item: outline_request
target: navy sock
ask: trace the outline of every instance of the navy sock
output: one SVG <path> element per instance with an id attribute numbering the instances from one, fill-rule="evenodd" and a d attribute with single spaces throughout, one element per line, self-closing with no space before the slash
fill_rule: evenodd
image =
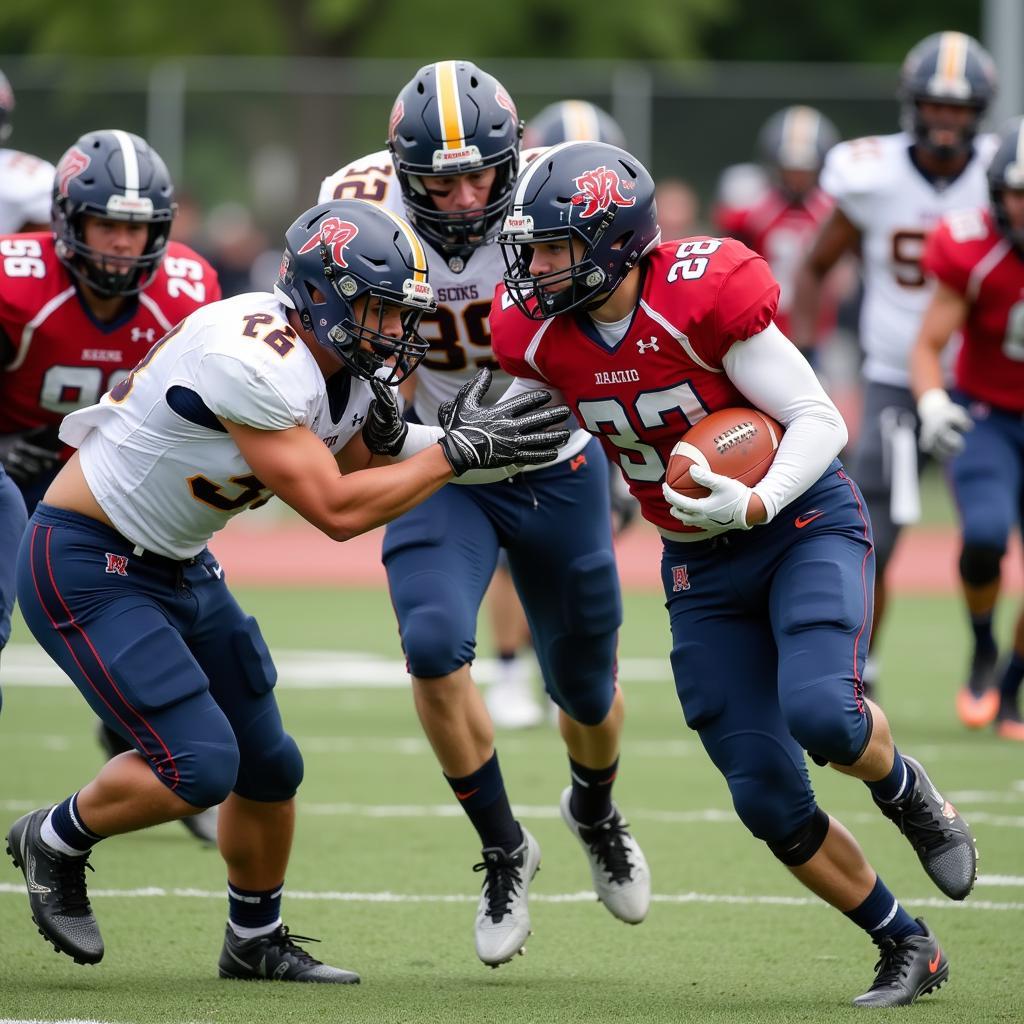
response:
<path id="1" fill-rule="evenodd" d="M 573 817 L 583 825 L 592 825 L 609 817 L 612 812 L 612 786 L 616 777 L 619 761 L 618 757 L 609 767 L 598 769 L 588 768 L 576 762 L 570 756 L 569 760 L 572 789 L 570 808 Z"/>
<path id="2" fill-rule="evenodd" d="M 912 918 L 883 883 L 880 877 L 876 877 L 876 882 L 870 894 L 857 908 L 843 913 L 856 925 L 866 931 L 874 940 L 889 938 L 898 941 L 909 936 L 925 933 L 916 920 Z"/>
<path id="3" fill-rule="evenodd" d="M 1002 701 L 1015 704 L 1024 676 L 1024 656 L 1013 650 L 1000 682 L 1000 693 Z"/>
<path id="4" fill-rule="evenodd" d="M 888 775 L 877 781 L 865 781 L 865 784 L 876 798 L 884 802 L 897 802 L 906 796 L 912 788 L 916 779 L 913 769 L 905 762 L 898 750 L 894 747 L 894 760 L 892 768 Z"/>
<path id="5" fill-rule="evenodd" d="M 970 624 L 974 637 L 977 654 L 993 656 L 998 652 L 993 633 L 993 611 L 981 614 L 970 616 Z"/>
<path id="6" fill-rule="evenodd" d="M 49 823 L 59 841 L 79 853 L 86 853 L 97 843 L 104 838 L 91 830 L 82 820 L 77 807 L 78 793 L 76 792 L 54 807 L 48 818 Z"/>
<path id="7" fill-rule="evenodd" d="M 497 758 L 496 752 L 478 770 L 467 776 L 459 778 L 445 777 L 471 822 L 479 835 L 483 848 L 499 847 L 510 853 L 522 844 L 522 831 L 512 813 Z"/>
<path id="8" fill-rule="evenodd" d="M 236 934 L 248 938 L 272 932 L 279 923 L 284 882 L 272 889 L 259 891 L 242 889 L 229 882 L 227 887 L 229 903 L 229 921 Z"/>

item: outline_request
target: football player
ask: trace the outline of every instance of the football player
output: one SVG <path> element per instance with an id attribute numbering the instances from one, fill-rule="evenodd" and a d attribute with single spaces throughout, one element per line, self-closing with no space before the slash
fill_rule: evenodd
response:
<path id="1" fill-rule="evenodd" d="M 61 158 L 56 176 L 49 176 L 47 191 L 53 210 L 53 229 L 42 233 L 0 238 L 0 460 L 19 487 L 30 514 L 71 450 L 59 443 L 57 431 L 63 415 L 96 402 L 107 389 L 118 383 L 167 330 L 201 305 L 221 298 L 217 275 L 202 257 L 186 246 L 168 240 L 176 209 L 172 181 L 160 156 L 142 138 L 120 130 L 100 130 L 82 135 Z M 216 816 L 212 813 L 183 820 L 188 830 L 202 842 L 215 842 Z M 100 726 L 99 740 L 108 757 L 130 749 L 121 735 Z M 20 536 L 6 535 L 0 560 L 13 571 Z"/>
<path id="2" fill-rule="evenodd" d="M 565 418 L 567 409 L 532 412 L 544 400 L 523 399 L 480 408 L 489 380 L 485 369 L 458 391 L 441 427 L 414 427 L 401 421 L 391 387 L 413 370 L 427 348 L 416 334 L 420 315 L 434 307 L 423 247 L 406 222 L 365 202 L 319 204 L 290 227 L 275 293 L 247 293 L 203 307 L 170 329 L 130 373 L 96 403 L 65 418 L 60 437 L 76 449 L 29 521 L 19 556 L 18 598 L 30 630 L 102 719 L 134 748 L 108 762 L 96 778 L 60 802 L 25 814 L 8 831 L 8 850 L 25 876 L 33 919 L 47 940 L 80 963 L 98 963 L 105 948 L 87 897 L 85 871 L 91 850 L 101 840 L 221 805 L 217 841 L 227 865 L 229 918 L 219 965 L 220 977 L 353 984 L 359 975 L 315 961 L 281 923 L 280 906 L 303 764 L 297 745 L 283 729 L 273 690 L 277 675 L 257 623 L 236 604 L 206 543 L 232 516 L 278 496 L 335 541 L 353 537 L 409 509 L 459 473 L 551 458 L 569 432 L 535 433 Z"/>
<path id="3" fill-rule="evenodd" d="M 1010 531 L 1021 518 L 1020 496 L 1024 480 L 1024 260 L 1024 122 L 1017 120 L 1005 132 L 988 171 L 990 207 L 951 213 L 928 239 L 923 262 L 924 271 L 939 282 L 923 318 L 911 359 L 911 374 L 921 428 L 921 448 L 939 458 L 951 459 L 949 473 L 959 512 L 961 537 L 960 575 L 970 620 L 992 619 L 1000 587 L 1000 567 Z M 976 698 L 967 687 L 958 696 L 961 718 L 969 724 L 993 718 L 991 707 L 976 714 L 978 700 L 998 705 L 994 717 L 999 736 L 1024 742 L 1024 726 L 1018 705 L 1018 693 L 1024 673 L 1024 617 L 1020 617 L 1013 646 L 998 692 L 990 688 Z M 940 357 L 951 336 L 959 332 L 963 337 L 955 368 L 955 390 L 952 398 L 945 388 Z"/>
<path id="4" fill-rule="evenodd" d="M 18 232 L 42 230 L 49 226 L 54 167 L 47 161 L 14 149 L 0 148 L 0 235 Z M 0 70 L 0 144 L 5 143 L 11 134 L 15 101 L 13 91 L 6 76 Z"/>
<path id="5" fill-rule="evenodd" d="M 736 240 L 701 237 L 661 244 L 652 177 L 630 154 L 603 144 L 566 143 L 537 158 L 519 177 L 500 237 L 508 268 L 490 315 L 494 350 L 504 368 L 518 378 L 509 395 L 540 387 L 560 395 L 618 463 L 645 516 L 663 535 L 662 575 L 672 629 L 672 666 L 685 718 L 725 777 L 740 819 L 800 881 L 870 934 L 881 950 L 877 978 L 855 1002 L 860 1006 L 904 1006 L 941 983 L 949 972 L 944 953 L 925 924 L 906 913 L 868 863 L 850 833 L 816 805 L 803 753 L 865 782 L 878 805 L 912 843 L 927 873 L 947 896 L 963 900 L 975 880 L 976 854 L 967 824 L 935 790 L 921 765 L 895 749 L 885 714 L 863 696 L 860 676 L 870 622 L 872 559 L 870 527 L 858 489 L 836 457 L 846 440 L 845 424 L 804 358 L 774 323 L 780 290 L 765 261 Z M 696 465 L 690 475 L 710 496 L 692 499 L 664 485 L 667 458 L 680 434 L 713 410 L 745 404 L 764 410 L 787 428 L 768 474 L 754 488 Z"/>
<path id="6" fill-rule="evenodd" d="M 568 749 L 570 785 L 561 794 L 561 816 L 585 849 L 597 894 L 614 916 L 635 924 L 647 914 L 650 885 L 646 860 L 612 800 L 624 704 L 615 676 L 615 653 L 622 603 L 611 541 L 607 462 L 598 446 L 578 427 L 554 464 L 485 485 L 446 486 L 386 529 L 383 556 L 418 715 L 456 799 L 481 840 L 483 883 L 474 926 L 476 953 L 490 967 L 507 962 L 522 949 L 530 931 L 527 892 L 540 860 L 540 845 L 512 814 L 494 744 L 493 725 L 471 675 L 478 612 L 502 546 L 528 618 L 546 689 L 560 708 L 560 731 Z M 359 195 L 406 214 L 425 241 L 438 307 L 422 324 L 431 348 L 418 372 L 411 416 L 422 423 L 438 423 L 438 404 L 450 399 L 479 367 L 495 367 L 487 321 L 503 264 L 496 242 L 519 164 L 520 123 L 514 103 L 497 80 L 468 61 L 454 60 L 425 65 L 399 93 L 390 118 L 387 150 L 356 161 L 323 181 L 321 197 Z"/>
<path id="7" fill-rule="evenodd" d="M 877 566 L 872 647 L 874 651 L 886 601 L 885 575 L 901 526 L 918 518 L 915 402 L 909 386 L 908 356 L 932 290 L 920 266 L 926 235 L 946 212 L 985 205 L 987 198 L 986 166 L 995 148 L 994 137 L 977 135 L 981 120 L 994 95 L 997 81 L 992 59 L 973 38 L 958 32 L 942 32 L 926 37 L 909 52 L 900 74 L 901 133 L 840 142 L 827 155 L 820 185 L 837 203 L 799 271 L 791 316 L 794 340 L 803 348 L 814 342 L 823 277 L 845 253 L 858 253 L 863 265 L 864 295 L 860 317 L 860 338 L 865 356 L 862 372 L 866 382 L 861 428 L 853 457 L 853 473 L 863 488 L 874 530 Z M 972 622 L 976 640 L 969 673 L 969 688 L 977 700 L 969 707 L 971 723 L 989 721 L 997 703 L 981 698 L 991 683 L 997 653 L 989 617 L 980 616 Z M 988 563 L 965 566 L 966 577 L 982 584 Z M 870 657 L 865 682 L 873 685 L 878 669 Z"/>
<path id="8" fill-rule="evenodd" d="M 599 141 L 622 147 L 626 141 L 622 128 L 607 112 L 587 101 L 575 100 L 562 100 L 546 106 L 525 124 L 523 132 L 523 146 L 528 149 L 549 147 L 565 141 Z"/>
<path id="9" fill-rule="evenodd" d="M 797 105 L 779 110 L 763 125 L 758 140 L 761 161 L 768 174 L 769 188 L 751 205 L 739 207 L 719 205 L 715 211 L 716 225 L 721 232 L 739 239 L 766 259 L 781 289 L 777 325 L 783 333 L 790 334 L 789 315 L 795 273 L 818 230 L 832 210 L 833 200 L 818 187 L 818 178 L 826 153 L 840 140 L 835 126 L 815 108 Z M 832 298 L 824 303 L 814 340 L 819 341 L 836 322 L 836 301 Z"/>

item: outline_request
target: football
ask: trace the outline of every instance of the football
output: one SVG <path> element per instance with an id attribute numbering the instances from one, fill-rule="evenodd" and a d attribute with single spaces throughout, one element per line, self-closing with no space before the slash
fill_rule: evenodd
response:
<path id="1" fill-rule="evenodd" d="M 765 476 L 773 461 L 784 430 L 774 419 L 753 408 L 733 407 L 711 413 L 688 430 L 672 450 L 666 473 L 666 482 L 677 492 L 693 498 L 705 497 L 710 493 L 708 489 L 695 483 L 690 476 L 690 469 L 694 463 L 701 463 L 714 472 L 753 486 Z"/>

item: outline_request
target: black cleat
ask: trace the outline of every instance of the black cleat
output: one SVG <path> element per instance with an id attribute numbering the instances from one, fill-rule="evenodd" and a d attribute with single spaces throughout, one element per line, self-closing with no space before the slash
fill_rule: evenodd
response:
<path id="1" fill-rule="evenodd" d="M 964 900 L 973 887 L 977 874 L 977 852 L 974 838 L 968 825 L 951 803 L 938 792 L 920 763 L 912 757 L 903 757 L 916 776 L 915 783 L 908 796 L 896 803 L 874 800 L 884 815 L 893 821 L 914 848 L 927 875 L 946 896 L 955 900 Z"/>
<path id="2" fill-rule="evenodd" d="M 867 991 L 852 1001 L 854 1006 L 865 1008 L 884 1008 L 910 1005 L 920 996 L 936 990 L 949 978 L 949 964 L 936 938 L 921 918 L 916 921 L 924 930 L 924 935 L 913 935 L 898 941 L 889 938 L 878 941 L 879 959 L 875 966 L 877 973 L 874 981 Z"/>
<path id="3" fill-rule="evenodd" d="M 225 940 L 219 960 L 219 974 L 221 978 L 241 980 L 261 980 L 321 983 L 358 984 L 361 979 L 357 973 L 325 964 L 317 960 L 295 943 L 317 942 L 321 940 L 291 934 L 283 924 L 270 934 L 250 939 L 243 939 L 236 936 L 229 924 L 226 928 Z"/>
<path id="4" fill-rule="evenodd" d="M 88 900 L 84 871 L 88 866 L 88 855 L 70 856 L 50 850 L 40 840 L 40 829 L 50 810 L 43 808 L 26 814 L 12 825 L 7 835 L 7 852 L 16 867 L 24 872 L 32 918 L 39 931 L 57 950 L 71 956 L 77 964 L 97 964 L 104 956 L 104 944 Z"/>

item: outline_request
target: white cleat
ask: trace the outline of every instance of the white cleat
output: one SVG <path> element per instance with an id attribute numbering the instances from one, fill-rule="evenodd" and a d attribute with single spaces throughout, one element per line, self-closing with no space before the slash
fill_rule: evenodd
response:
<path id="1" fill-rule="evenodd" d="M 484 695 L 486 707 L 495 726 L 504 729 L 523 729 L 538 726 L 545 720 L 544 708 L 536 696 L 527 667 L 518 661 L 506 666 L 499 664 L 497 677 L 486 689 Z"/>
<path id="2" fill-rule="evenodd" d="M 485 876 L 475 922 L 475 942 L 477 955 L 482 962 L 494 968 L 508 962 L 517 954 L 523 954 L 526 940 L 530 933 L 530 923 L 527 899 L 529 884 L 539 869 L 541 856 L 539 844 L 526 828 L 522 828 L 523 842 L 511 855 L 501 848 L 487 848 L 482 851 L 483 861 L 473 867 L 475 871 L 485 871 Z"/>
<path id="3" fill-rule="evenodd" d="M 651 888 L 649 867 L 639 845 L 629 832 L 618 809 L 614 804 L 611 816 L 592 826 L 583 825 L 575 820 L 570 809 L 572 787 L 567 787 L 562 794 L 560 804 L 562 818 L 579 841 L 587 856 L 597 897 L 615 917 L 629 924 L 638 924 L 644 920 L 649 909 Z"/>

